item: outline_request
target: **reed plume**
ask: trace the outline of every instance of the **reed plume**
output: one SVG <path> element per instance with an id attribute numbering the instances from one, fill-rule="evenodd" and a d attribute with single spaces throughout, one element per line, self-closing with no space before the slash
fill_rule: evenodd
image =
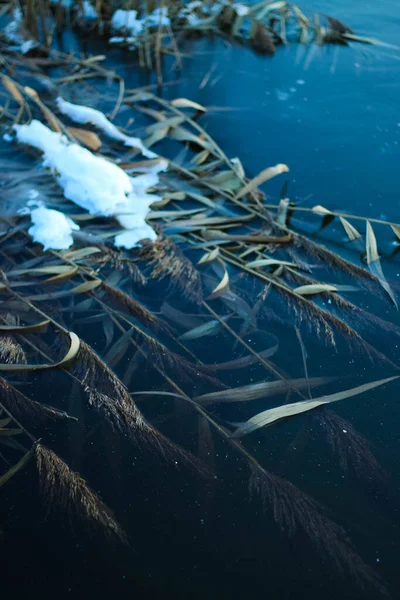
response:
<path id="1" fill-rule="evenodd" d="M 250 463 L 251 472 L 249 487 L 250 496 L 258 495 L 262 501 L 264 509 L 270 505 L 274 519 L 281 531 L 290 537 L 294 537 L 295 533 L 305 535 L 322 557 L 326 557 L 337 572 L 346 577 L 350 577 L 360 586 L 364 589 L 374 589 L 386 593 L 378 577 L 363 561 L 350 544 L 344 529 L 327 518 L 319 504 L 288 481 L 261 468 L 256 468 Z"/>
<path id="2" fill-rule="evenodd" d="M 65 462 L 58 457 L 54 452 L 38 442 L 34 449 L 36 463 L 40 478 L 41 491 L 47 503 L 49 512 L 66 512 L 71 523 L 74 524 L 78 521 L 85 521 L 90 527 L 100 531 L 108 538 L 117 539 L 123 543 L 127 542 L 126 534 L 116 520 L 112 512 L 89 487 L 83 478 L 78 474 L 72 471 Z"/>
<path id="3" fill-rule="evenodd" d="M 150 244 L 145 244 L 140 251 L 140 255 L 146 262 L 147 274 L 148 278 L 160 281 L 169 278 L 169 286 L 172 288 L 178 288 L 185 298 L 189 299 L 196 303 L 200 303 L 203 296 L 200 274 L 192 263 L 175 244 L 172 240 L 160 234 L 156 241 Z"/>
<path id="4" fill-rule="evenodd" d="M 0 335 L 0 362 L 7 363 L 12 363 L 25 364 L 27 361 L 25 353 L 22 347 L 12 336 L 8 335 Z"/>
<path id="5" fill-rule="evenodd" d="M 192 455 L 172 442 L 146 421 L 124 385 L 114 372 L 107 366 L 89 345 L 81 341 L 78 359 L 73 367 L 73 372 L 81 381 L 88 398 L 90 406 L 101 411 L 106 417 L 113 427 L 125 434 L 130 433 L 130 440 L 140 448 L 158 454 L 166 460 L 178 466 L 184 466 L 201 471 L 201 467 Z"/>
<path id="6" fill-rule="evenodd" d="M 55 420 L 72 418 L 68 414 L 63 411 L 60 411 L 48 405 L 37 402 L 29 398 L 0 376 L 0 391 L 1 403 L 11 412 L 17 417 L 27 417 L 38 419 L 38 420 L 47 419 Z"/>
<path id="7" fill-rule="evenodd" d="M 368 440 L 358 432 L 354 428 L 349 422 L 327 408 L 324 407 L 316 412 L 315 417 L 324 431 L 326 439 L 334 455 L 337 459 L 340 467 L 345 473 L 351 472 L 361 479 L 382 483 L 386 480 L 386 475 L 369 447 Z"/>

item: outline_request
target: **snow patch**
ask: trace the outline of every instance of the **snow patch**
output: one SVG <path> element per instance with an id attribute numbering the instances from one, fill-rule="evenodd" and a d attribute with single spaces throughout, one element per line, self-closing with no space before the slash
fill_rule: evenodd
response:
<path id="1" fill-rule="evenodd" d="M 43 245 L 45 250 L 51 249 L 56 250 L 63 250 L 69 248 L 73 243 L 72 231 L 76 231 L 80 229 L 78 225 L 70 218 L 57 210 L 47 208 L 41 205 L 28 211 L 31 217 L 32 225 L 28 231 L 34 241 Z"/>
<path id="2" fill-rule="evenodd" d="M 142 154 L 148 158 L 154 158 L 158 156 L 155 153 L 145 148 L 142 142 L 139 138 L 129 136 L 123 133 L 111 122 L 107 118 L 101 111 L 82 105 L 74 104 L 64 100 L 62 97 L 58 97 L 56 101 L 59 111 L 76 123 L 93 125 L 97 127 L 105 133 L 109 137 L 116 140 L 124 142 L 125 146 L 136 148 L 141 151 Z"/>
<path id="3" fill-rule="evenodd" d="M 29 125 L 14 125 L 18 142 L 35 147 L 43 152 L 43 165 L 52 170 L 64 192 L 65 197 L 94 215 L 111 216 L 115 217 L 122 227 L 129 230 L 130 235 L 117 236 L 115 243 L 128 249 L 137 245 L 145 236 L 155 240 L 156 234 L 145 221 L 150 205 L 161 198 L 155 194 L 147 194 L 146 190 L 158 183 L 158 176 L 154 171 L 133 178 L 128 176 L 121 168 L 102 157 L 94 155 L 87 149 L 71 142 L 60 133 L 54 132 L 37 120 L 33 120 Z"/>

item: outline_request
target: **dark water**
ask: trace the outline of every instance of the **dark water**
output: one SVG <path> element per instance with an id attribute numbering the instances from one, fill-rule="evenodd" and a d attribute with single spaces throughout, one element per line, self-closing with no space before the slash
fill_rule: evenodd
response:
<path id="1" fill-rule="evenodd" d="M 104 447 L 97 447 L 85 473 L 131 533 L 132 551 L 109 548 L 102 540 L 68 539 L 69 526 L 61 516 L 49 523 L 35 517 L 41 512 L 34 498 L 27 510 L 25 492 L 31 482 L 26 474 L 20 498 L 13 496 L 12 529 L 19 544 L 10 539 L 7 565 L 16 599 L 32 593 L 47 597 L 152 598 L 298 598 L 379 598 L 383 595 L 354 587 L 351 579 L 340 579 L 329 564 L 300 535 L 288 541 L 256 501 L 248 503 L 246 466 L 222 445 L 218 448 L 222 481 L 215 487 L 188 473 L 183 476 L 146 457 L 137 456 L 125 442 L 118 444 L 105 433 Z M 296 46 L 279 49 L 273 59 L 262 57 L 222 41 L 194 40 L 185 45 L 193 58 L 186 60 L 182 82 L 164 89 L 165 98 L 186 96 L 214 109 L 201 121 L 230 157 L 240 156 L 249 175 L 254 175 L 268 165 L 284 162 L 290 166 L 288 195 L 305 208 L 320 203 L 328 208 L 398 221 L 398 168 L 400 133 L 400 51 L 370 46 L 307 48 Z M 400 462 L 398 393 L 395 385 L 340 406 L 337 411 L 369 439 L 374 452 L 388 474 L 390 483 L 377 488 L 372 480 L 358 483 L 352 475 L 342 475 L 315 423 L 303 422 L 303 435 L 297 438 L 298 426 L 282 425 L 258 439 L 259 454 L 273 471 L 284 476 L 331 508 L 328 515 L 344 526 L 365 562 L 373 567 L 388 584 L 393 598 L 400 597 L 398 572 L 399 548 L 398 478 Z M 399 42 L 400 8 L 396 2 L 367 3 L 315 2 L 308 0 L 301 7 L 324 11 L 348 23 L 358 32 L 396 46 Z M 320 347 L 312 334 L 307 339 L 310 374 L 359 375 L 369 380 L 385 376 L 385 368 Z M 129 89 L 149 82 L 127 55 L 113 49 L 109 60 L 124 76 Z M 114 452 L 120 452 L 127 479 L 105 482 L 101 463 Z M 188 446 L 194 445 L 193 423 L 183 417 L 165 433 Z M 279 353 L 275 361 L 293 376 L 302 377 L 299 350 Z M 377 310 L 380 316 L 396 320 L 395 312 L 384 302 L 365 297 L 364 306 Z M 381 339 L 382 350 L 396 363 L 399 355 L 395 337 Z M 398 275 L 397 258 L 382 262 L 389 279 L 395 282 Z M 195 349 L 210 361 L 220 359 L 209 345 L 202 343 Z M 41 379 L 44 396 L 54 394 L 61 382 Z M 276 202 L 282 181 L 267 186 L 272 202 Z M 245 384 L 238 374 L 228 374 L 230 385 Z M 156 387 L 155 381 L 145 375 L 140 387 Z M 389 250 L 391 242 L 387 233 L 376 231 Z M 293 331 L 280 332 L 291 349 Z M 65 34 L 63 42 L 67 48 L 77 43 Z M 254 382 L 263 378 L 262 370 L 253 369 Z M 91 85 L 78 92 L 89 95 L 95 92 Z M 214 345 L 222 350 L 228 342 L 222 338 Z M 90 49 L 100 53 L 105 49 L 96 42 Z M 211 68 L 208 85 L 198 88 Z M 341 250 L 357 261 L 357 256 L 343 246 Z M 166 80 L 178 77 L 167 69 Z M 151 416 L 152 410 L 141 404 L 142 409 Z M 234 421 L 235 413 L 222 415 Z M 107 94 L 106 85 L 97 90 Z M 91 334 L 96 345 L 96 331 Z"/>

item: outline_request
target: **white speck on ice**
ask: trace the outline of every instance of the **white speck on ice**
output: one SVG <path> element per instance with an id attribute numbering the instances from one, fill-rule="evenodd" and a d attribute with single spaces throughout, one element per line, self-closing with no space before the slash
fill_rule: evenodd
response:
<path id="1" fill-rule="evenodd" d="M 14 125 L 18 142 L 33 146 L 43 152 L 43 165 L 51 169 L 57 178 L 59 184 L 63 189 L 65 197 L 86 210 L 91 214 L 116 217 L 122 227 L 131 231 L 121 239 L 118 235 L 115 243 L 128 249 L 136 246 L 145 236 L 155 240 L 156 234 L 145 221 L 149 206 L 161 197 L 146 193 L 147 189 L 155 185 L 159 181 L 155 171 L 132 178 L 115 164 L 70 141 L 60 133 L 54 132 L 37 120 L 33 120 L 29 125 Z"/>
<path id="2" fill-rule="evenodd" d="M 122 141 L 127 146 L 139 149 L 143 155 L 149 158 L 155 158 L 157 155 L 153 152 L 145 148 L 142 142 L 139 138 L 129 136 L 123 133 L 111 122 L 107 118 L 101 111 L 82 105 L 74 104 L 64 100 L 62 97 L 58 97 L 56 101 L 60 112 L 67 116 L 76 123 L 85 124 L 92 124 L 100 129 L 111 138 L 117 140 Z"/>

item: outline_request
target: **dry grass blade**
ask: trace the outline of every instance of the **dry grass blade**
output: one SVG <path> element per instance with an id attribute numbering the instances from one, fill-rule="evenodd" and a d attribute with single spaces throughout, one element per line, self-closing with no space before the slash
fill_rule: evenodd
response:
<path id="1" fill-rule="evenodd" d="M 99 137 L 96 133 L 86 130 L 79 128 L 71 127 L 66 128 L 67 133 L 77 140 L 82 143 L 88 148 L 94 152 L 96 152 L 102 147 L 102 143 Z"/>
<path id="2" fill-rule="evenodd" d="M 0 333 L 4 332 L 11 333 L 21 333 L 38 332 L 46 328 L 50 321 L 46 320 L 36 324 L 22 326 L 6 325 L 0 325 Z"/>
<path id="3" fill-rule="evenodd" d="M 207 299 L 209 300 L 217 298 L 225 292 L 226 292 L 229 286 L 229 275 L 225 265 L 226 264 L 221 261 L 219 262 L 223 265 L 224 272 L 223 276 L 221 280 L 208 297 Z"/>
<path id="4" fill-rule="evenodd" d="M 260 428 L 289 417 L 304 413 L 329 403 L 341 401 L 379 387 L 398 378 L 398 375 L 388 378 L 372 382 L 330 395 L 317 398 L 284 405 L 261 412 L 239 426 L 231 436 L 235 439 L 240 438 L 253 432 Z"/>
<path id="5" fill-rule="evenodd" d="M 38 443 L 34 447 L 34 453 L 39 474 L 42 493 L 48 505 L 49 510 L 52 510 L 58 514 L 64 510 L 72 523 L 76 521 L 83 521 L 93 528 L 98 530 L 108 538 L 115 539 L 126 543 L 126 535 L 116 520 L 112 512 L 89 487 L 83 478 L 78 474 L 71 471 L 67 464 L 63 461 L 51 450 Z"/>
<path id="6" fill-rule="evenodd" d="M 286 164 L 279 164 L 275 166 L 267 168 L 259 173 L 256 177 L 246 184 L 236 195 L 234 199 L 238 200 L 247 194 L 252 192 L 256 190 L 260 185 L 266 182 L 272 178 L 278 175 L 290 171 Z"/>
<path id="7" fill-rule="evenodd" d="M 377 278 L 381 285 L 388 295 L 396 308 L 398 309 L 396 299 L 392 290 L 383 273 L 379 257 L 376 238 L 372 227 L 369 221 L 367 221 L 366 228 L 366 245 L 367 263 L 370 270 Z"/>
<path id="8" fill-rule="evenodd" d="M 308 388 L 308 384 L 312 387 L 318 387 L 330 383 L 336 379 L 335 377 L 316 377 L 311 379 L 303 378 L 287 380 L 266 381 L 221 391 L 209 393 L 193 398 L 194 401 L 203 406 L 213 403 L 240 402 L 252 401 L 261 398 L 265 398 L 284 393 L 291 389 L 299 390 Z"/>
<path id="9" fill-rule="evenodd" d="M 202 368 L 213 371 L 226 370 L 241 369 L 250 366 L 259 362 L 259 358 L 253 355 L 249 355 L 241 358 L 235 359 L 221 363 L 209 364 L 203 365 Z M 277 351 L 279 346 L 279 341 L 274 346 L 258 353 L 259 357 L 263 359 L 269 358 L 274 355 Z"/>
<path id="10" fill-rule="evenodd" d="M 343 226 L 348 237 L 350 242 L 352 242 L 362 237 L 360 233 L 358 231 L 348 220 L 341 216 L 339 218 Z"/>
<path id="11" fill-rule="evenodd" d="M 201 105 L 195 102 L 185 98 L 177 98 L 171 101 L 172 106 L 176 107 L 177 108 L 193 108 L 199 111 L 206 112 L 207 109 Z"/>
<path id="12" fill-rule="evenodd" d="M 332 285 L 326 284 L 308 284 L 294 288 L 294 292 L 302 296 L 314 295 L 327 292 L 336 292 L 338 291 L 337 287 Z"/>

